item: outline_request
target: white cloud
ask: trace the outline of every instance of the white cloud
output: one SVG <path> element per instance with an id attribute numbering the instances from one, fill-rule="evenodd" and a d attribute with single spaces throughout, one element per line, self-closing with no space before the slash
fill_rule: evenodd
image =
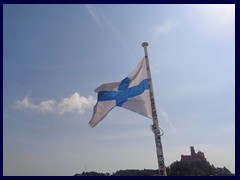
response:
<path id="1" fill-rule="evenodd" d="M 86 8 L 88 12 L 96 23 L 97 25 L 105 27 L 106 29 L 111 31 L 115 36 L 117 39 L 126 50 L 131 57 L 134 57 L 132 53 L 132 51 L 130 47 L 128 42 L 121 32 L 116 28 L 112 22 L 101 9 L 102 8 L 98 7 L 97 11 L 96 8 L 93 8 L 93 5 L 85 5 Z"/>
<path id="2" fill-rule="evenodd" d="M 169 116 L 168 113 L 166 113 L 161 107 L 160 110 L 160 117 L 166 121 L 170 127 L 174 134 L 177 134 L 177 132 L 174 126 L 173 126 Z"/>
<path id="3" fill-rule="evenodd" d="M 15 104 L 16 106 L 14 107 L 25 109 L 35 109 L 36 107 L 36 105 L 32 104 L 29 100 L 28 96 L 24 96 L 26 97 L 21 101 L 17 101 Z"/>
<path id="4" fill-rule="evenodd" d="M 81 96 L 77 93 L 73 93 L 69 98 L 65 98 L 60 101 L 57 107 L 59 113 L 62 114 L 66 113 L 67 112 L 78 112 L 82 114 L 84 113 L 86 108 L 93 106 L 95 103 L 95 101 L 92 96 L 89 96 L 88 98 Z"/>
<path id="5" fill-rule="evenodd" d="M 88 12 L 96 23 L 96 24 L 101 26 L 101 22 L 100 19 L 92 8 L 92 6 L 88 4 L 89 5 L 85 5 L 86 8 Z"/>
<path id="6" fill-rule="evenodd" d="M 53 112 L 54 111 L 54 107 L 56 103 L 54 100 L 46 100 L 48 101 L 43 101 L 38 105 L 36 105 L 37 107 L 40 111 L 45 112 L 45 111 L 48 112 Z"/>
<path id="7" fill-rule="evenodd" d="M 169 32 L 177 26 L 177 22 L 176 22 L 172 20 L 168 19 L 166 20 L 160 25 L 156 26 L 152 29 L 153 31 L 154 36 L 157 37 L 161 34 L 163 33 L 167 33 Z"/>
<path id="8" fill-rule="evenodd" d="M 54 100 L 49 100 L 43 101 L 38 104 L 35 104 L 30 100 L 28 95 L 26 95 L 24 99 L 15 103 L 15 107 L 21 109 L 27 109 L 34 110 L 42 112 L 46 112 L 62 114 L 69 112 L 77 112 L 81 114 L 83 114 L 85 113 L 85 109 L 91 107 L 95 104 L 96 100 L 91 96 L 85 97 L 80 95 L 79 93 L 75 92 L 75 93 L 70 96 L 71 97 L 64 98 L 62 99 L 58 102 Z"/>

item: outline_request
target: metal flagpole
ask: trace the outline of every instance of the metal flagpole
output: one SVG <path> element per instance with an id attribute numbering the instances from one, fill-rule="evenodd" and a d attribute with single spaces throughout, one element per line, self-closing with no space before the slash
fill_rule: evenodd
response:
<path id="1" fill-rule="evenodd" d="M 144 49 L 145 57 L 147 64 L 147 71 L 149 79 L 150 93 L 151 106 L 152 112 L 152 116 L 153 124 L 151 127 L 153 132 L 155 136 L 156 149 L 158 161 L 159 172 L 161 176 L 165 176 L 167 175 L 166 171 L 166 167 L 165 166 L 163 153 L 161 139 L 161 135 L 158 121 L 156 109 L 154 97 L 153 87 L 151 75 L 149 62 L 148 57 L 147 48 L 148 44 L 147 42 L 143 42 L 142 45 Z"/>

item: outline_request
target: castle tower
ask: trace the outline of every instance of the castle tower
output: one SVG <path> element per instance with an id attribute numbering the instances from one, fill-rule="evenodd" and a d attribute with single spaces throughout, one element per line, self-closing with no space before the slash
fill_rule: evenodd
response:
<path id="1" fill-rule="evenodd" d="M 191 156 L 194 156 L 196 154 L 195 151 L 194 146 L 190 146 Z"/>

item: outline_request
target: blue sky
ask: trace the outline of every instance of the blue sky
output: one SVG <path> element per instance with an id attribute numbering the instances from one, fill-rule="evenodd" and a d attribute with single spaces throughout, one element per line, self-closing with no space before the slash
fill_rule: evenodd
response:
<path id="1" fill-rule="evenodd" d="M 145 41 L 149 42 L 148 50 L 159 122 L 160 126 L 164 131 L 162 140 L 165 162 L 166 166 L 179 159 L 181 154 L 190 154 L 190 146 L 195 146 L 195 150 L 203 151 L 208 161 L 218 167 L 225 166 L 235 174 L 235 5 L 229 5 L 83 5 L 9 5 L 3 5 L 3 144 L 3 175 L 71 175 L 85 171 L 112 172 L 122 169 L 157 169 L 157 161 L 154 137 L 150 129 L 151 120 L 140 115 L 119 107 L 114 108 L 103 121 L 93 128 L 88 125 L 96 99 L 94 89 L 103 83 L 120 81 L 128 75 L 136 66 L 145 54 L 140 43 Z"/>

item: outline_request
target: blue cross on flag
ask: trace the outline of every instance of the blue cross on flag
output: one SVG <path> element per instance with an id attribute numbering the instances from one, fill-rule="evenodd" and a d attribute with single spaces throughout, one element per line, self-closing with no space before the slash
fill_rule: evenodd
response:
<path id="1" fill-rule="evenodd" d="M 127 109 L 140 114 L 147 117 L 152 118 L 151 105 L 149 87 L 149 79 L 147 71 L 147 61 L 144 57 L 136 68 L 124 79 L 120 82 L 116 82 L 103 84 L 96 89 L 95 88 L 95 92 L 98 93 L 98 101 L 94 107 L 92 119 L 90 120 L 89 125 L 92 127 L 96 126 L 115 106 L 123 107 Z"/>

